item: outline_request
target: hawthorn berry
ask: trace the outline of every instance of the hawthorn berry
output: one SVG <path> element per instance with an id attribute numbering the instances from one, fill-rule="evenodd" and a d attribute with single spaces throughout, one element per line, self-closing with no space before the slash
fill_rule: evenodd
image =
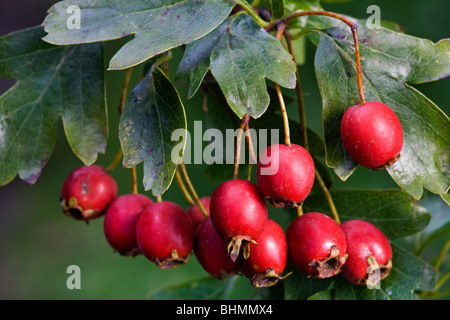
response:
<path id="1" fill-rule="evenodd" d="M 162 201 L 153 203 L 146 207 L 141 214 L 136 225 L 136 234 L 138 246 L 140 250 L 146 258 L 153 262 L 161 269 L 167 269 L 175 267 L 188 261 L 193 247 L 195 234 L 193 225 L 191 220 L 184 209 L 177 204 L 169 201 Z"/>
<path id="2" fill-rule="evenodd" d="M 104 233 L 108 242 L 114 250 L 125 256 L 135 256 L 140 253 L 137 242 L 136 235 L 136 227 L 138 219 L 144 208 L 145 208 L 153 202 L 149 197 L 141 194 L 126 194 L 118 197 L 110 204 L 106 212 L 104 220 Z"/>
<path id="3" fill-rule="evenodd" d="M 400 122 L 393 110 L 383 103 L 375 101 L 371 101 L 360 105 L 355 105 L 347 109 L 341 121 L 341 138 L 346 150 L 353 159 L 360 165 L 374 169 L 379 169 L 387 167 L 396 162 L 400 156 L 403 144 L 403 130 Z"/>
<path id="4" fill-rule="evenodd" d="M 71 172 L 65 180 L 62 187 L 60 201 L 61 207 L 65 215 L 72 217 L 77 220 L 88 220 L 96 218 L 104 214 L 108 206 L 116 197 L 118 192 L 117 183 L 106 171 L 102 166 L 95 165 L 85 166 L 77 168 Z"/>
<path id="5" fill-rule="evenodd" d="M 309 194 L 313 185 L 315 177 L 315 168 L 313 160 L 308 151 L 299 145 L 293 144 L 290 146 L 280 144 L 276 144 L 268 147 L 260 156 L 257 167 L 257 179 L 259 188 L 264 197 L 275 207 L 296 207 L 302 204 L 305 199 Z"/>
<path id="6" fill-rule="evenodd" d="M 221 280 L 233 275 L 239 270 L 240 266 L 237 261 L 233 262 L 228 254 L 227 247 L 227 243 L 219 236 L 214 228 L 210 217 L 208 217 L 200 223 L 195 232 L 194 253 L 201 266 L 211 275 Z"/>
<path id="7" fill-rule="evenodd" d="M 242 271 L 244 275 L 250 279 L 253 286 L 260 287 L 267 287 L 276 284 L 280 279 L 284 279 L 286 277 L 281 275 L 286 266 L 287 256 L 287 245 L 286 236 L 283 229 L 274 220 L 268 219 L 264 231 L 254 240 L 258 243 L 256 245 L 252 243 L 250 245 L 251 255 L 242 262 Z"/>
<path id="8" fill-rule="evenodd" d="M 194 204 L 187 209 L 187 212 L 191 219 L 195 229 L 204 219 L 205 221 L 205 217 L 200 208 L 197 204 Z M 201 197 L 200 200 L 202 204 L 206 211 L 207 215 L 209 215 L 210 211 L 210 197 Z"/>
<path id="9" fill-rule="evenodd" d="M 233 261 L 237 259 L 242 245 L 245 259 L 250 254 L 249 249 L 250 242 L 255 242 L 255 240 L 263 231 L 268 218 L 268 209 L 264 199 L 257 186 L 251 181 L 240 179 L 234 179 L 223 182 L 216 188 L 211 197 L 210 208 L 210 216 L 214 227 L 217 232 L 228 244 L 228 251 L 230 256 Z"/>
<path id="10" fill-rule="evenodd" d="M 364 285 L 366 284 L 374 286 L 381 280 L 388 276 L 392 267 L 392 249 L 389 241 L 382 231 L 372 224 L 366 221 L 360 220 L 349 220 L 342 223 L 341 227 L 346 237 L 348 258 L 342 269 L 342 276 L 350 282 L 356 285 Z"/>
<path id="11" fill-rule="evenodd" d="M 288 255 L 295 267 L 310 277 L 315 278 L 327 278 L 335 275 L 340 272 L 347 258 L 346 251 L 346 243 L 345 236 L 339 224 L 330 217 L 322 213 L 316 212 L 309 212 L 298 217 L 292 221 L 287 230 Z"/>

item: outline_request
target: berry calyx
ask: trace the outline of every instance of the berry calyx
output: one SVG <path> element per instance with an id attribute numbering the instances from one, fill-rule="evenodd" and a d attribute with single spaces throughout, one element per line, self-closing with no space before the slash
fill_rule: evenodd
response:
<path id="1" fill-rule="evenodd" d="M 346 242 L 344 233 L 337 222 L 330 217 L 322 213 L 316 212 L 309 212 L 298 217 L 292 221 L 287 230 L 288 255 L 295 267 L 301 271 L 309 277 L 316 278 L 327 278 L 338 274 L 346 261 Z"/>
<path id="2" fill-rule="evenodd" d="M 139 248 L 146 258 L 155 263 L 161 269 L 167 269 L 176 267 L 187 262 L 193 249 L 194 237 L 194 228 L 191 220 L 183 208 L 175 203 L 167 201 L 162 201 L 153 203 L 146 207 L 141 214 L 136 225 L 136 235 Z"/>
<path id="3" fill-rule="evenodd" d="M 210 216 L 214 227 L 217 232 L 228 244 L 228 250 L 231 260 L 236 261 L 242 245 L 245 259 L 250 255 L 249 246 L 250 242 L 255 242 L 255 240 L 263 231 L 268 218 L 268 210 L 265 201 L 256 185 L 248 180 L 238 179 L 232 179 L 224 182 L 217 187 L 211 196 L 210 209 Z"/>
<path id="4" fill-rule="evenodd" d="M 104 220 L 104 231 L 106 239 L 113 249 L 124 256 L 137 256 L 140 252 L 137 242 L 136 235 L 136 228 L 137 222 L 144 208 L 154 202 L 148 197 L 141 194 L 126 194 L 118 197 L 110 204 L 106 212 Z"/>
<path id="5" fill-rule="evenodd" d="M 200 223 L 195 232 L 194 253 L 197 259 L 206 272 L 220 280 L 225 279 L 235 274 L 239 271 L 240 266 L 237 261 L 233 262 L 228 255 L 227 244 L 217 233 L 213 225 L 210 216 Z"/>
<path id="6" fill-rule="evenodd" d="M 342 276 L 351 283 L 357 285 L 368 285 L 375 286 L 381 280 L 388 276 L 392 267 L 392 249 L 389 241 L 382 231 L 372 224 L 366 221 L 360 220 L 349 220 L 340 225 L 346 237 L 348 258 L 342 269 Z"/>
<path id="7" fill-rule="evenodd" d="M 385 168 L 391 166 L 399 159 L 403 144 L 403 130 L 400 122 L 393 110 L 383 103 L 375 101 L 371 101 L 360 105 L 355 105 L 347 109 L 341 121 L 341 138 L 346 150 L 353 159 L 360 165 L 376 170 Z"/>
<path id="8" fill-rule="evenodd" d="M 87 221 L 98 217 L 104 214 L 109 204 L 116 198 L 118 190 L 116 182 L 105 170 L 102 166 L 95 165 L 85 166 L 77 168 L 70 173 L 64 182 L 62 187 L 60 201 L 62 209 L 65 215 L 69 216 L 77 220 L 82 220 Z"/>
<path id="9" fill-rule="evenodd" d="M 205 221 L 205 217 L 200 208 L 197 204 L 194 204 L 187 209 L 187 212 L 191 219 L 195 229 L 204 219 Z M 204 197 L 200 198 L 200 200 L 205 209 L 207 214 L 209 215 L 210 211 L 210 197 Z"/>
<path id="10" fill-rule="evenodd" d="M 300 146 L 295 144 L 288 146 L 280 144 L 276 144 L 268 147 L 260 156 L 257 167 L 257 173 L 258 185 L 264 197 L 275 207 L 296 207 L 302 204 L 305 199 L 309 194 L 313 185 L 315 177 L 315 168 L 313 160 L 311 156 L 307 150 Z"/>
<path id="11" fill-rule="evenodd" d="M 256 287 L 266 287 L 274 285 L 280 280 L 285 278 L 287 276 L 281 276 L 286 266 L 287 256 L 287 243 L 285 234 L 283 230 L 275 221 L 268 219 L 264 230 L 255 240 L 258 245 L 250 244 L 251 255 L 242 263 L 242 273 L 251 280 L 251 284 Z"/>

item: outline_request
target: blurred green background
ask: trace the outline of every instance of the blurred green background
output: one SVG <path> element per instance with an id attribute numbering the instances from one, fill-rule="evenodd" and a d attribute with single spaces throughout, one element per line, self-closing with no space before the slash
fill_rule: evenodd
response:
<path id="1" fill-rule="evenodd" d="M 172 270 L 160 270 L 153 264 L 141 256 L 134 258 L 124 258 L 113 252 L 103 236 L 103 219 L 92 221 L 89 225 L 64 217 L 59 206 L 59 192 L 64 179 L 71 170 L 82 164 L 69 147 L 61 129 L 59 137 L 52 156 L 36 184 L 31 186 L 17 179 L 6 186 L 0 188 L 0 299 L 145 299 L 152 290 L 202 277 L 207 275 L 193 256 L 187 264 Z M 363 18 L 367 17 L 366 8 L 373 3 L 381 7 L 381 18 L 399 23 L 406 28 L 406 33 L 435 41 L 449 37 L 450 31 L 450 0 L 423 1 L 419 0 L 361 0 L 340 4 L 323 4 L 324 9 Z M 0 36 L 13 31 L 40 24 L 43 20 L 47 10 L 55 1 L 16 0 L 0 2 Z M 308 125 L 321 133 L 321 103 L 313 69 L 314 47 L 307 43 L 306 62 L 300 69 L 307 115 Z M 110 135 L 106 154 L 99 156 L 97 163 L 106 166 L 110 163 L 119 147 L 117 132 L 118 118 L 117 107 L 124 71 L 107 72 L 107 94 L 109 113 Z M 386 172 L 370 172 L 359 167 L 345 184 L 336 177 L 333 188 L 397 188 Z M 415 86 L 448 114 L 450 110 L 450 77 L 441 81 Z M 433 215 L 432 225 L 442 223 L 443 219 L 448 221 L 450 214 L 448 207 L 437 196 L 425 194 L 421 202 Z M 187 169 L 200 196 L 209 195 L 220 180 L 212 183 L 204 177 L 204 165 L 188 165 Z M 196 120 L 202 120 L 201 97 L 198 93 L 189 102 L 185 99 L 187 91 L 183 85 L 176 85 L 185 105 L 189 126 Z M 66 286 L 67 275 L 66 270 L 69 265 L 78 265 L 81 269 L 81 290 L 68 290 Z M 119 166 L 112 173 L 119 185 L 119 194 L 130 193 L 130 171 Z M 231 298 L 242 299 L 251 298 L 256 289 L 251 286 L 248 280 L 243 277 L 237 280 L 238 290 L 234 290 Z M 174 183 L 164 196 L 164 200 L 172 200 L 186 208 L 187 204 Z M 107 62 L 119 46 L 121 41 L 107 43 Z M 170 67 L 172 77 L 182 53 L 176 48 Z M 15 81 L 0 79 L 0 95 L 12 85 Z M 425 257 L 431 260 L 438 250 L 436 245 L 425 252 Z M 296 105 L 288 106 L 288 113 L 293 119 L 297 119 Z M 136 84 L 140 76 L 139 67 L 132 78 L 132 87 Z M 271 209 L 271 216 L 281 215 Z M 137 173 L 141 178 L 141 165 Z"/>

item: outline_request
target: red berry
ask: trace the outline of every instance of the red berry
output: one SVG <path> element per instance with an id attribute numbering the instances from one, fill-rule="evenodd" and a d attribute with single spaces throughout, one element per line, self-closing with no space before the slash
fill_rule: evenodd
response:
<path id="1" fill-rule="evenodd" d="M 188 207 L 187 212 L 191 219 L 195 229 L 204 219 L 205 221 L 205 217 L 200 208 L 197 204 L 195 204 L 189 208 Z M 210 211 L 210 197 L 201 197 L 200 200 L 208 215 L 209 215 Z"/>
<path id="2" fill-rule="evenodd" d="M 363 284 L 376 285 L 381 280 L 385 278 L 389 275 L 392 265 L 392 251 L 391 246 L 387 238 L 382 231 L 372 224 L 366 221 L 358 220 L 349 220 L 340 225 L 346 237 L 348 258 L 342 269 L 342 276 L 350 282 L 356 285 L 365 285 Z"/>
<path id="3" fill-rule="evenodd" d="M 216 231 L 228 244 L 228 250 L 231 258 L 234 262 L 238 257 L 241 246 L 243 246 L 244 256 L 247 257 L 249 253 L 249 242 L 253 242 L 263 231 L 268 218 L 268 210 L 265 201 L 256 185 L 248 180 L 235 179 L 224 182 L 218 186 L 211 196 L 210 209 L 210 214 L 212 222 Z"/>
<path id="4" fill-rule="evenodd" d="M 358 164 L 375 169 L 379 169 L 390 166 L 398 160 L 403 146 L 403 133 L 401 124 L 395 113 L 387 106 L 381 102 L 371 101 L 361 105 L 355 105 L 347 109 L 341 121 L 341 135 L 342 141 L 346 150 L 349 154 Z"/>
<path id="5" fill-rule="evenodd" d="M 217 233 L 212 224 L 210 216 L 200 223 L 195 232 L 194 252 L 200 264 L 209 274 L 222 280 L 236 273 L 239 268 L 238 262 L 233 262 L 228 255 L 227 244 Z"/>
<path id="6" fill-rule="evenodd" d="M 146 196 L 141 194 L 126 194 L 118 197 L 110 204 L 106 212 L 104 220 L 104 232 L 107 240 L 111 247 L 122 255 L 127 256 L 135 256 L 140 253 L 137 242 L 136 235 L 136 225 L 140 215 L 145 208 L 152 203 L 152 200 Z"/>
<path id="7" fill-rule="evenodd" d="M 293 144 L 289 146 L 278 144 L 268 147 L 261 155 L 258 162 L 257 173 L 258 185 L 264 197 L 275 207 L 296 207 L 302 204 L 305 199 L 309 194 L 313 185 L 315 177 L 315 168 L 313 160 L 308 151 L 299 145 Z"/>
<path id="8" fill-rule="evenodd" d="M 138 245 L 143 255 L 162 269 L 167 269 L 175 267 L 188 261 L 191 252 L 193 248 L 194 238 L 194 230 L 192 222 L 185 210 L 175 203 L 167 201 L 162 201 L 151 204 L 144 209 L 138 220 L 136 228 L 136 233 Z"/>
<path id="9" fill-rule="evenodd" d="M 258 287 L 266 287 L 276 284 L 280 279 L 284 279 L 286 277 L 281 275 L 286 266 L 287 254 L 287 243 L 285 234 L 283 229 L 274 221 L 269 218 L 263 232 L 255 240 L 258 245 L 250 244 L 251 255 L 247 259 L 243 261 L 242 267 L 242 271 L 245 276 L 251 279 L 252 285 Z"/>
<path id="10" fill-rule="evenodd" d="M 346 246 L 345 235 L 337 222 L 325 214 L 316 212 L 311 212 L 302 215 L 293 220 L 287 231 L 288 254 L 295 267 L 307 275 L 314 278 L 328 278 L 340 272 L 342 266 L 346 260 Z"/>
<path id="11" fill-rule="evenodd" d="M 104 214 L 109 204 L 116 198 L 118 190 L 115 180 L 100 166 L 96 165 L 90 166 L 83 166 L 76 169 L 71 172 L 64 182 L 61 192 L 61 206 L 64 213 L 78 220 L 87 220 L 96 218 Z"/>

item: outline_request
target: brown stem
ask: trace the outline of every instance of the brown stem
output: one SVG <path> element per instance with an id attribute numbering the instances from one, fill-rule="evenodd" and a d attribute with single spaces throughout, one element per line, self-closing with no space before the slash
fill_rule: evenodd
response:
<path id="1" fill-rule="evenodd" d="M 234 174 L 233 179 L 238 179 L 239 173 L 239 164 L 241 156 L 241 147 L 242 137 L 244 129 L 248 124 L 250 118 L 248 114 L 245 114 L 241 121 L 240 127 L 238 133 L 236 144 L 235 156 L 234 169 Z"/>
<path id="2" fill-rule="evenodd" d="M 295 54 L 293 46 L 291 37 L 289 32 L 287 29 L 283 32 L 288 46 L 288 49 L 293 58 L 294 63 L 296 67 L 296 73 L 295 71 L 296 79 L 296 87 L 295 87 L 297 99 L 298 110 L 300 118 L 300 128 L 302 139 L 302 144 L 305 149 L 309 151 L 309 145 L 307 133 L 306 118 L 306 114 L 304 106 L 304 102 L 303 98 L 302 89 L 299 73 L 296 61 Z"/>
<path id="3" fill-rule="evenodd" d="M 177 169 L 175 173 L 175 178 L 180 189 L 183 195 L 187 201 L 191 206 L 195 204 L 184 183 L 178 169 Z"/>
<path id="4" fill-rule="evenodd" d="M 208 214 L 205 208 L 201 202 L 199 197 L 198 196 L 192 183 L 191 182 L 184 163 L 182 161 L 178 166 L 181 170 L 181 172 L 183 176 L 187 186 L 192 196 L 195 203 L 196 204 L 197 204 L 201 211 L 204 216 L 204 217 L 208 217 Z"/>
<path id="5" fill-rule="evenodd" d="M 290 146 L 291 146 L 290 136 L 289 123 L 288 117 L 284 100 L 281 90 L 280 86 L 276 83 L 275 82 L 275 87 L 279 101 L 283 119 L 285 136 L 285 145 Z M 285 30 L 285 25 L 286 24 L 282 23 L 277 26 L 277 33 L 276 37 L 278 41 L 280 41 Z"/>
<path id="6" fill-rule="evenodd" d="M 288 49 L 293 58 L 296 68 L 296 89 L 297 101 L 300 119 L 300 127 L 304 148 L 309 151 L 309 146 L 307 134 L 306 117 L 301 85 L 300 78 L 295 58 L 295 55 L 289 31 L 285 28 L 284 35 L 288 45 Z M 340 223 L 339 216 L 330 193 L 323 180 L 319 172 L 315 170 L 316 181 L 317 180 L 328 203 L 334 218 L 337 223 Z M 327 12 L 317 11 L 303 11 L 292 14 L 282 21 L 281 24 L 285 25 L 290 20 L 297 16 L 310 14 L 321 13 L 327 13 L 322 15 L 328 15 Z M 356 39 L 355 49 L 357 52 L 357 66 L 359 59 L 359 48 L 357 44 L 357 37 Z M 364 96 L 363 89 L 362 82 L 358 82 L 360 90 L 360 95 Z M 298 210 L 298 215 L 303 215 L 303 209 L 299 205 Z M 353 26 L 354 24 L 349 20 L 344 17 L 342 17 L 344 19 Z M 341 17 L 331 12 L 329 16 Z M 356 36 L 356 29 L 352 28 L 353 35 Z M 272 25 L 265 29 L 270 31 Z M 281 22 L 275 22 L 273 26 L 278 24 Z M 359 68 L 359 75 L 361 75 L 361 71 Z M 279 28 L 276 34 L 278 38 L 278 34 Z"/>
<path id="7" fill-rule="evenodd" d="M 359 40 L 358 42 L 357 28 L 358 28 L 357 24 L 343 16 L 332 12 L 324 11 L 316 11 L 312 10 L 310 11 L 301 11 L 295 12 L 285 18 L 281 20 L 276 21 L 265 28 L 266 32 L 272 31 L 276 27 L 281 24 L 287 24 L 291 20 L 302 16 L 315 15 L 327 16 L 330 17 L 335 18 L 347 24 L 350 28 L 353 36 L 355 49 L 356 69 L 357 73 L 358 87 L 360 99 L 360 104 L 366 103 L 362 78 L 362 72 L 360 59 Z"/>

